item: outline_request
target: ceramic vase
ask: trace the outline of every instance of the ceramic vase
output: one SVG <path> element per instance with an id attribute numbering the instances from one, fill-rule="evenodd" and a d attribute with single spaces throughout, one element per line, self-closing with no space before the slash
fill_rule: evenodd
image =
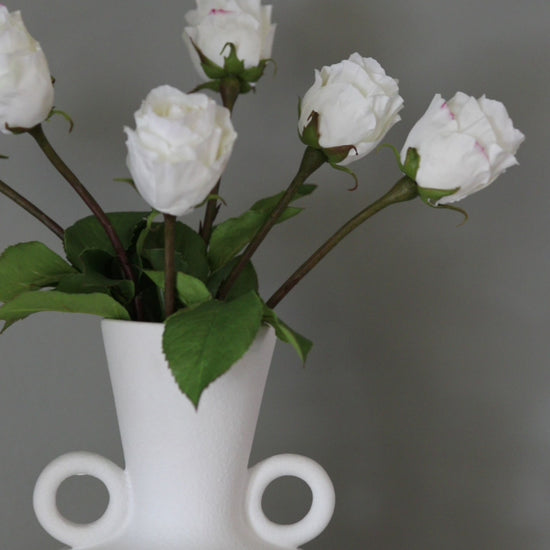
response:
<path id="1" fill-rule="evenodd" d="M 161 351 L 163 324 L 103 320 L 102 330 L 124 453 L 125 470 L 97 454 L 80 452 L 63 455 L 48 465 L 37 480 L 34 495 L 34 507 L 38 520 L 46 531 L 65 545 L 78 550 L 293 550 L 319 535 L 329 522 L 334 508 L 334 489 L 326 473 L 316 462 L 302 456 L 286 454 L 272 457 L 250 468 L 248 462 L 266 379 L 275 343 L 273 328 L 261 328 L 251 348 L 233 367 L 209 386 L 203 394 L 197 411 L 178 388 Z M 109 503 L 103 516 L 91 524 L 76 524 L 63 517 L 56 506 L 56 493 L 63 480 L 76 475 L 91 475 L 103 482 L 109 493 Z M 261 504 L 263 492 L 272 481 L 281 476 L 298 476 L 309 485 L 313 496 L 310 510 L 302 520 L 290 525 L 275 524 L 264 515 Z"/>

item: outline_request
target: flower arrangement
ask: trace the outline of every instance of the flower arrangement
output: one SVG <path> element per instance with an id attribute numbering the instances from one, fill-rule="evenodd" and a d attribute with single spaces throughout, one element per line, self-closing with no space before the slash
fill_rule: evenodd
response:
<path id="1" fill-rule="evenodd" d="M 0 256 L 0 316 L 5 328 L 35 312 L 48 311 L 87 313 L 111 319 L 164 323 L 163 350 L 179 387 L 197 407 L 203 390 L 245 354 L 263 323 L 273 326 L 279 339 L 292 345 L 304 361 L 313 344 L 282 321 L 274 311 L 279 302 L 347 235 L 383 208 L 418 197 L 431 207 L 464 211 L 453 204 L 490 184 L 516 161 L 515 155 L 525 136 L 516 129 L 501 102 L 482 97 L 477 99 L 460 92 L 446 101 L 437 93 L 425 113 L 413 127 L 400 150 L 393 148 L 401 175 L 389 191 L 343 225 L 266 299 L 260 297 L 252 257 L 274 226 L 298 215 L 302 209 L 293 204 L 316 191 L 308 177 L 325 164 L 356 179 L 349 165 L 380 147 L 403 107 L 397 80 L 387 75 L 378 61 L 354 53 L 347 59 L 315 72 L 315 81 L 299 102 L 298 134 L 305 148 L 299 168 L 287 189 L 259 200 L 240 216 L 218 221 L 223 205 L 222 177 L 237 138 L 230 116 L 239 97 L 255 89 L 269 64 L 275 31 L 270 6 L 262 6 L 259 0 L 197 0 L 197 8 L 187 13 L 183 38 L 202 81 L 189 94 L 166 85 L 151 90 L 135 114 L 135 128 L 126 128 L 129 180 L 152 210 L 141 212 L 105 212 L 51 145 L 42 125 L 56 115 L 69 116 L 54 107 L 54 86 L 45 55 L 26 29 L 20 14 L 0 5 L 0 73 L 0 129 L 4 135 L 30 135 L 60 174 L 89 207 L 92 214 L 65 229 L 2 180 L 0 191 L 42 222 L 64 242 L 65 259 L 37 241 L 12 245 Z M 176 219 L 198 208 L 205 208 L 200 228 L 194 229 Z M 205 94 L 220 94 L 221 105 Z"/>

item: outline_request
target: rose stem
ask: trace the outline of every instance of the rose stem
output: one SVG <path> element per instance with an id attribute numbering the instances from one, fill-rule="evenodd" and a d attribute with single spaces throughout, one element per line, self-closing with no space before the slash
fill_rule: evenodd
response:
<path id="1" fill-rule="evenodd" d="M 270 308 L 274 308 L 307 273 L 312 269 L 345 237 L 364 222 L 378 212 L 393 204 L 414 199 L 418 194 L 416 182 L 405 176 L 394 185 L 391 190 L 360 212 L 346 223 L 336 232 L 307 260 L 297 269 L 273 295 L 265 304 Z"/>
<path id="2" fill-rule="evenodd" d="M 120 261 L 122 268 L 127 279 L 137 283 L 135 275 L 131 267 L 125 250 L 118 235 L 107 216 L 95 199 L 84 186 L 76 176 L 59 156 L 48 140 L 40 124 L 28 130 L 28 133 L 33 137 L 48 159 L 52 164 L 83 200 L 101 224 L 113 246 L 116 253 Z M 143 320 L 143 314 L 139 300 L 134 299 L 136 310 L 137 320 Z"/>
<path id="3" fill-rule="evenodd" d="M 64 229 L 60 226 L 52 219 L 36 206 L 4 182 L 0 180 L 0 192 L 9 198 L 41 222 L 60 238 L 62 240 L 64 240 Z"/>
<path id="4" fill-rule="evenodd" d="M 168 214 L 164 214 L 165 226 L 165 239 L 164 243 L 165 265 L 165 314 L 167 318 L 175 312 L 176 271 L 175 264 L 175 239 L 176 217 Z"/>
<path id="5" fill-rule="evenodd" d="M 224 299 L 235 282 L 259 246 L 283 213 L 286 208 L 293 198 L 299 188 L 307 179 L 312 174 L 327 161 L 325 154 L 321 151 L 308 146 L 305 151 L 301 162 L 299 170 L 279 202 L 263 225 L 249 244 L 239 261 L 232 271 L 222 287 L 219 294 L 219 299 Z"/>
<path id="6" fill-rule="evenodd" d="M 223 106 L 227 108 L 232 115 L 234 106 L 240 92 L 240 84 L 237 78 L 227 77 L 221 82 L 220 91 Z M 204 218 L 200 233 L 207 246 L 210 241 L 213 225 L 219 210 L 216 198 L 212 198 L 207 204 Z M 221 183 L 221 178 L 209 194 L 214 195 L 219 195 L 219 191 Z"/>

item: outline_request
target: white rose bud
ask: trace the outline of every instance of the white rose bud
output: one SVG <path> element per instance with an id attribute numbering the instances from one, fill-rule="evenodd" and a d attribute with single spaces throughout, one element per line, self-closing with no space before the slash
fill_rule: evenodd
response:
<path id="1" fill-rule="evenodd" d="M 191 41 L 197 46 L 208 59 L 223 68 L 224 64 L 224 58 L 230 52 L 225 48 L 226 44 L 231 43 L 235 45 L 238 59 L 244 62 L 245 69 L 258 66 L 261 60 L 269 59 L 271 55 L 275 30 L 275 25 L 271 23 L 272 5 L 262 6 L 260 0 L 197 0 L 197 9 L 188 12 L 185 17 L 188 24 L 184 30 L 183 37 L 190 51 L 191 58 L 201 76 L 205 76 L 199 57 Z"/>
<path id="2" fill-rule="evenodd" d="M 311 120 L 313 113 L 318 113 L 318 142 L 320 147 L 324 149 L 352 146 L 346 157 L 336 164 L 345 165 L 366 155 L 377 146 L 391 127 L 401 119 L 398 113 L 403 108 L 403 100 L 399 93 L 397 81 L 387 75 L 378 62 L 371 58 L 363 58 L 357 53 L 353 53 L 348 60 L 315 71 L 315 82 L 302 99 L 298 127 L 301 137 Z"/>
<path id="3" fill-rule="evenodd" d="M 183 215 L 205 200 L 219 179 L 227 164 L 237 135 L 232 126 L 229 111 L 203 94 L 186 94 L 170 86 L 161 86 L 151 91 L 135 114 L 136 130 L 126 128 L 128 153 L 127 164 L 137 189 L 148 204 L 160 212 L 177 216 Z"/>
<path id="4" fill-rule="evenodd" d="M 51 77 L 46 58 L 38 42 L 30 35 L 25 26 L 19 11 L 10 13 L 5 6 L 0 5 L 0 131 L 5 134 L 11 134 L 6 125 L 12 127 L 31 128 L 44 121 L 53 107 L 54 93 Z"/>
<path id="5" fill-rule="evenodd" d="M 401 161 L 405 162 L 409 148 L 415 148 L 420 158 L 415 179 L 422 197 L 429 198 L 433 204 L 446 204 L 458 201 L 490 184 L 509 167 L 518 163 L 514 155 L 525 136 L 515 128 L 503 104 L 482 96 L 478 100 L 459 91 L 452 99 L 446 101 L 437 93 L 426 112 L 411 129 L 401 153 Z"/>

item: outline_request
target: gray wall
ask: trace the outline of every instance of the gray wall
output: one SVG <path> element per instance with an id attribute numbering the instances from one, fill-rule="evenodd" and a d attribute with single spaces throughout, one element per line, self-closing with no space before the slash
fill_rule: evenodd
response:
<path id="1" fill-rule="evenodd" d="M 288 184 L 302 151 L 295 129 L 297 97 L 309 88 L 315 67 L 337 62 L 355 51 L 378 59 L 391 76 L 398 77 L 405 105 L 401 121 L 387 138 L 399 148 L 412 124 L 424 111 L 436 91 L 448 97 L 458 90 L 502 100 L 527 139 L 519 151 L 519 164 L 488 189 L 462 202 L 471 220 L 458 229 L 459 215 L 428 209 L 419 200 L 387 210 L 351 236 L 278 309 L 282 317 L 316 342 L 305 371 L 287 347 L 277 347 L 258 430 L 252 461 L 280 452 L 297 452 L 313 457 L 326 467 L 337 488 L 337 509 L 328 530 L 305 548 L 324 550 L 339 548 L 544 550 L 550 546 L 550 243 L 548 237 L 550 190 L 545 172 L 548 165 L 549 7 L 547 0 L 417 0 L 273 1 L 278 28 L 274 53 L 279 69 L 275 78 L 269 69 L 256 94 L 240 99 L 234 116 L 240 139 L 223 184 L 228 216 Z M 166 82 L 188 91 L 198 82 L 180 38 L 184 13 L 193 6 L 192 0 L 131 1 L 18 0 L 9 9 L 21 9 L 30 31 L 42 43 L 57 81 L 56 105 L 74 116 L 77 126 L 70 136 L 61 118 L 46 126 L 51 139 L 103 205 L 112 210 L 143 209 L 141 198 L 112 178 L 126 176 L 123 128 L 149 89 Z M 0 429 L 0 537 L 2 548 L 56 550 L 60 545 L 41 531 L 30 507 L 33 483 L 43 466 L 60 453 L 86 449 L 123 462 L 97 319 L 43 313 L 18 324 L 1 336 Z M 312 180 L 320 186 L 299 218 L 274 232 L 256 259 L 266 297 L 305 256 L 362 206 L 385 191 L 400 176 L 387 149 L 354 164 L 362 185 L 352 194 L 348 177 L 324 167 Z M 2 163 L 2 176 L 66 226 L 88 212 L 43 159 L 28 137 L 1 137 L 0 152 L 11 156 Z M 0 246 L 38 238 L 60 251 L 57 239 L 19 209 L 1 200 Z M 60 494 L 61 505 L 76 521 L 96 518 L 106 498 L 101 485 L 89 481 L 65 483 Z M 299 483 L 281 483 L 266 504 L 276 518 L 288 522 L 304 511 L 307 492 Z"/>

